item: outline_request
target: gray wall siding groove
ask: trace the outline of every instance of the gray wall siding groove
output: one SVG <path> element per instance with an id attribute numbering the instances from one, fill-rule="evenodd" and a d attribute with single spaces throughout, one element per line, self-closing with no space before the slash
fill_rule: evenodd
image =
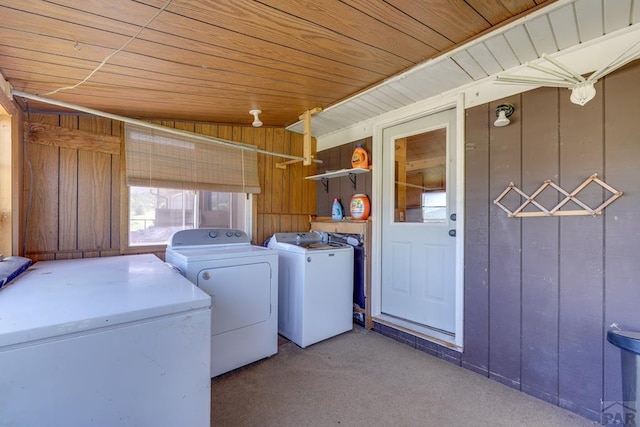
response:
<path id="1" fill-rule="evenodd" d="M 640 263 L 637 258 L 640 251 L 640 149 L 640 88 L 640 60 L 606 77 L 596 85 L 597 96 L 584 107 L 571 104 L 567 89 L 541 88 L 467 110 L 466 137 L 465 347 L 462 357 L 462 366 L 489 376 L 503 383 L 592 419 L 599 420 L 603 402 L 622 401 L 620 351 L 606 341 L 607 327 L 614 322 L 624 329 L 640 332 Z M 548 178 L 570 192 L 593 173 L 624 193 L 623 197 L 607 207 L 601 216 L 510 218 L 492 203 L 511 181 L 529 195 Z M 496 105 L 509 101 L 517 107 L 510 125 L 504 128 L 492 127 Z M 605 192 L 598 185 L 589 185 L 578 198 L 593 207 L 598 206 Z M 561 200 L 557 192 L 545 191 L 536 199 L 548 208 Z M 517 206 L 520 201 L 510 196 L 504 202 Z"/>

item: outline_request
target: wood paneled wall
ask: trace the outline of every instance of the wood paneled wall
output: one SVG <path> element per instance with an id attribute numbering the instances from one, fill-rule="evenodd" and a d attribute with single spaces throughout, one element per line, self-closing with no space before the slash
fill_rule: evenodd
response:
<path id="1" fill-rule="evenodd" d="M 276 168 L 276 164 L 286 159 L 265 155 L 258 155 L 262 192 L 257 198 L 257 232 L 254 240 L 256 244 L 263 244 L 266 239 L 277 232 L 305 231 L 310 229 L 309 216 L 316 213 L 316 193 L 315 182 L 303 178 L 317 173 L 317 165 L 303 166 L 301 162 L 290 165 L 285 169 Z M 249 132 L 253 132 L 253 142 L 246 141 L 266 150 L 286 153 L 298 156 L 303 156 L 303 135 L 278 128 L 244 128 Z M 315 141 L 313 141 L 312 151 L 315 151 Z"/>
<path id="2" fill-rule="evenodd" d="M 355 189 L 348 176 L 330 179 L 328 181 L 328 191 L 320 181 L 315 181 L 317 198 L 317 216 L 331 216 L 332 203 L 334 198 L 337 197 L 341 200 L 344 210 L 345 217 L 349 215 L 350 198 L 355 194 L 364 194 L 368 195 L 371 201 L 372 179 L 371 173 L 355 175 L 356 182 Z M 337 170 L 351 168 L 351 161 L 353 152 L 357 144 L 362 144 L 362 147 L 367 151 L 369 158 L 369 164 L 373 166 L 372 152 L 373 150 L 371 137 L 362 140 L 350 142 L 336 147 L 318 152 L 318 158 L 324 162 L 317 167 L 317 173 L 320 174 L 330 170 Z"/>
<path id="3" fill-rule="evenodd" d="M 109 154 L 89 149 L 68 148 L 51 141 L 50 145 L 27 143 L 23 178 L 24 186 L 23 200 L 24 222 L 26 226 L 26 256 L 35 260 L 46 260 L 119 255 L 120 251 L 120 154 Z M 102 118 L 76 115 L 32 114 L 24 115 L 29 124 L 40 123 L 51 126 L 84 131 L 96 134 L 121 136 L 121 123 Z"/>
<path id="4" fill-rule="evenodd" d="M 462 365 L 501 382 L 595 420 L 600 420 L 602 402 L 622 401 L 620 351 L 606 341 L 606 330 L 614 322 L 624 329 L 640 331 L 640 317 L 636 314 L 640 299 L 640 263 L 636 260 L 640 249 L 640 127 L 636 112 L 640 111 L 640 62 L 631 65 L 607 77 L 596 85 L 597 97 L 582 107 L 570 103 L 568 90 L 543 88 L 469 109 L 466 118 L 465 342 Z M 511 181 L 530 195 L 548 178 L 570 191 L 594 173 L 625 194 L 606 208 L 602 216 L 510 218 L 492 202 Z M 509 101 L 517 108 L 508 127 L 493 127 L 496 105 Z M 602 189 L 590 187 L 578 198 L 592 204 L 602 197 Z M 537 200 L 550 208 L 560 199 L 557 193 L 545 191 Z"/>
<path id="5" fill-rule="evenodd" d="M 120 255 L 126 243 L 121 241 L 121 217 L 126 206 L 122 201 L 124 149 L 120 154 L 109 154 L 96 151 L 89 146 L 81 148 L 67 148 L 52 141 L 52 145 L 28 144 L 23 177 L 24 185 L 23 204 L 26 214 L 26 255 L 35 261 L 42 260 Z M 315 182 L 304 180 L 304 176 L 316 173 L 316 166 L 302 166 L 301 162 L 288 166 L 286 170 L 276 168 L 274 164 L 284 159 L 262 154 L 258 156 L 261 191 L 256 197 L 256 209 L 253 242 L 261 245 L 266 238 L 278 231 L 293 231 L 309 229 L 309 215 L 315 213 Z M 184 122 L 159 122 L 163 125 L 254 145 L 264 149 L 289 154 L 302 155 L 302 135 L 279 128 L 259 128 Z M 35 114 L 27 114 L 29 122 L 122 137 L 124 123 L 102 118 L 81 115 Z M 150 252 L 141 247 L 139 253 Z M 163 251 L 156 254 L 164 257 Z"/>

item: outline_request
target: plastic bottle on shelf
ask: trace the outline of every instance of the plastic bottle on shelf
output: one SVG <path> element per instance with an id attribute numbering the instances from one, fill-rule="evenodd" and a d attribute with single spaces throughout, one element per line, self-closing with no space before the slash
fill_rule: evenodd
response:
<path id="1" fill-rule="evenodd" d="M 356 144 L 356 147 L 352 155 L 352 161 L 351 159 L 352 168 L 361 168 L 368 169 L 369 166 L 368 155 L 367 151 L 362 147 L 362 144 Z"/>
<path id="2" fill-rule="evenodd" d="M 370 202 L 368 198 L 365 194 L 356 194 L 351 198 L 350 205 L 350 212 L 352 219 L 359 220 L 365 220 L 369 217 L 370 209 Z"/>
<path id="3" fill-rule="evenodd" d="M 332 220 L 339 221 L 343 219 L 344 215 L 342 206 L 339 198 L 334 198 L 332 206 Z"/>

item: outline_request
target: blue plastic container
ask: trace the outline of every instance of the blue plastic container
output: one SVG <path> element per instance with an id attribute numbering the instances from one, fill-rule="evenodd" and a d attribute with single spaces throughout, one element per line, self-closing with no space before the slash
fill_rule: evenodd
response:
<path id="1" fill-rule="evenodd" d="M 343 208 L 342 206 L 339 198 L 334 198 L 334 200 L 332 206 L 332 220 L 337 221 L 341 221 L 344 217 Z"/>

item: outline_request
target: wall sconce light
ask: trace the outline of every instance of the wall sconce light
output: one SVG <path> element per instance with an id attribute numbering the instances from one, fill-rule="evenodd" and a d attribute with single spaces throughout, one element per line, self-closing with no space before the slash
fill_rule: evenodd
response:
<path id="1" fill-rule="evenodd" d="M 494 126 L 499 127 L 507 126 L 510 122 L 509 117 L 513 114 L 514 110 L 514 106 L 511 104 L 500 104 L 496 109 L 496 114 L 497 118 L 494 123 Z"/>
<path id="2" fill-rule="evenodd" d="M 249 113 L 250 114 L 254 116 L 254 120 L 252 124 L 255 127 L 260 127 L 264 124 L 263 123 L 259 118 L 259 114 L 263 113 L 262 112 L 261 110 L 250 110 Z"/>

